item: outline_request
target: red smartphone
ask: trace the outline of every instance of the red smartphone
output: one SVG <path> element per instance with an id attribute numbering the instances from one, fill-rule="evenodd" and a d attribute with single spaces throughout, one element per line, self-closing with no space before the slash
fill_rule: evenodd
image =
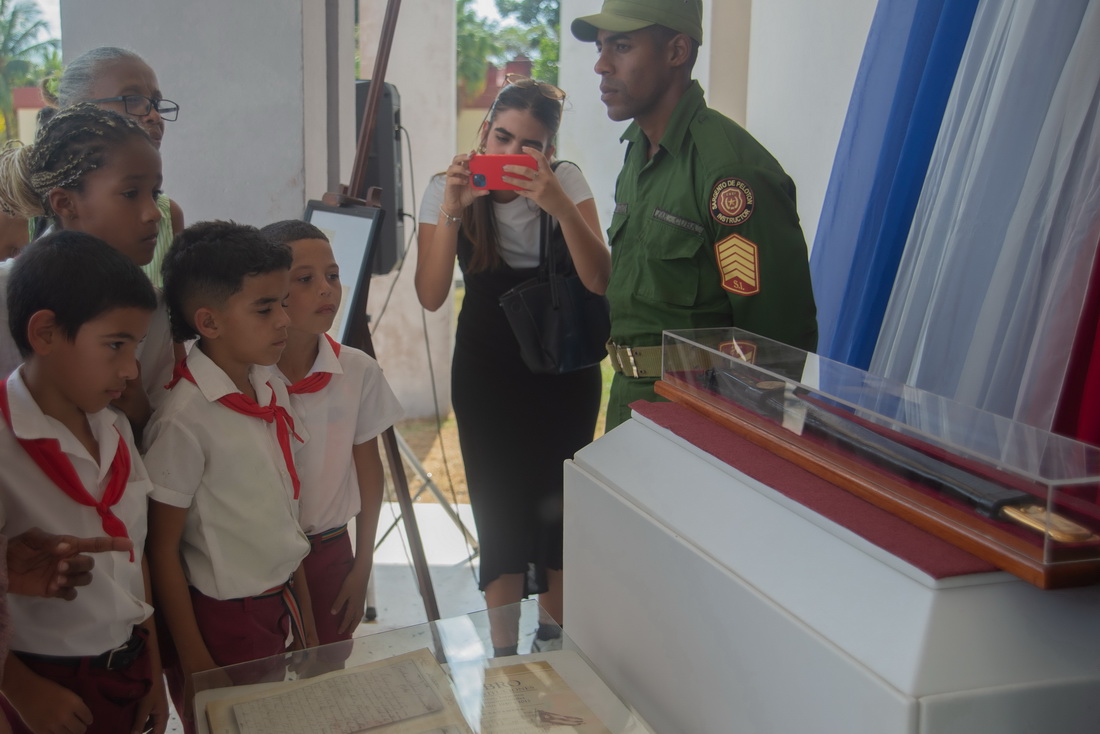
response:
<path id="1" fill-rule="evenodd" d="M 501 155 L 479 154 L 469 158 L 470 182 L 472 187 L 478 189 L 501 190 L 516 190 L 520 187 L 502 181 L 503 176 L 509 176 L 523 178 L 517 174 L 503 172 L 503 166 L 510 165 L 518 165 L 537 170 L 538 165 L 534 157 L 526 154 L 513 154 Z"/>

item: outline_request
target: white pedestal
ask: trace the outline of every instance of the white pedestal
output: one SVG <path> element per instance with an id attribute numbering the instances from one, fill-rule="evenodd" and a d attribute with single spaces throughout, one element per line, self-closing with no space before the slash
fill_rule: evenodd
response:
<path id="1" fill-rule="evenodd" d="M 565 485 L 565 612 L 567 632 L 610 683 L 660 732 L 867 734 L 1092 733 L 1100 730 L 1100 587 L 1043 592 L 1003 572 L 937 580 L 637 415 L 567 461 Z"/>

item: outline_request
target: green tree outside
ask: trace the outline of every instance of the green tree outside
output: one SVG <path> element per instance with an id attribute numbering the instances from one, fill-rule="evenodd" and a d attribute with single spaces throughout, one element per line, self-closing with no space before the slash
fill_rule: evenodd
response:
<path id="1" fill-rule="evenodd" d="M 13 108 L 12 88 L 35 84 L 45 73 L 45 69 L 51 58 L 55 66 L 60 66 L 58 39 L 38 40 L 49 31 L 37 5 L 29 0 L 0 0 L 0 120 L 3 124 L 5 137 L 9 140 L 14 137 L 16 121 Z"/>
<path id="2" fill-rule="evenodd" d="M 456 0 L 456 45 L 457 51 L 456 72 L 460 101 L 462 97 L 469 99 L 477 97 L 484 89 L 486 82 L 486 62 L 500 56 L 501 48 L 497 40 L 499 25 L 478 15 L 471 0 Z"/>
<path id="3" fill-rule="evenodd" d="M 560 38 L 560 0 L 494 0 L 497 10 L 503 18 L 515 22 L 503 25 L 478 15 L 471 0 L 456 0 L 457 79 L 461 97 L 472 98 L 484 91 L 487 61 L 501 67 L 521 54 L 532 60 L 532 76 L 544 81 L 557 84 Z"/>
<path id="4" fill-rule="evenodd" d="M 525 47 L 517 49 L 532 60 L 532 74 L 535 78 L 552 83 L 557 85 L 560 42 L 560 0 L 495 0 L 496 8 L 502 17 L 513 19 L 517 25 L 511 28 L 520 32 Z"/>

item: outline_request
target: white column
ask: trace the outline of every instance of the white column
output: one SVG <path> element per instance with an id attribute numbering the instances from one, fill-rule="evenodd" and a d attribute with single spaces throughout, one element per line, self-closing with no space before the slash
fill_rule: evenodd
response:
<path id="1" fill-rule="evenodd" d="M 747 121 L 749 131 L 774 154 L 797 185 L 798 208 L 807 242 L 812 246 L 839 139 L 877 0 L 853 0 L 841 3 L 821 3 L 814 0 L 769 0 L 752 4 Z"/>
<path id="2" fill-rule="evenodd" d="M 455 3 L 451 0 L 407 0 L 403 1 L 384 81 L 398 88 L 401 121 L 408 134 L 411 156 L 402 136 L 402 156 L 405 170 L 404 191 L 406 217 L 404 230 L 406 239 L 412 236 L 422 194 L 432 175 L 445 169 L 454 153 L 456 96 L 454 80 L 455 70 Z M 450 300 L 436 313 L 425 313 L 416 298 L 413 281 L 416 264 L 416 240 L 410 242 L 402 272 L 374 278 L 367 310 L 376 321 L 392 286 L 393 293 L 379 323 L 372 327 L 377 354 L 389 381 L 410 417 L 436 415 L 427 356 L 429 347 L 441 413 L 446 414 L 450 408 L 450 365 L 453 337 L 453 311 Z M 368 79 L 372 76 L 387 0 L 360 0 L 360 76 Z"/>
<path id="3" fill-rule="evenodd" d="M 582 43 L 574 38 L 569 26 L 576 17 L 600 12 L 602 0 L 561 0 L 561 46 L 559 68 L 559 86 L 568 94 L 562 124 L 559 134 L 557 157 L 577 163 L 583 171 L 596 200 L 602 229 L 605 237 L 614 206 L 614 187 L 616 178 L 622 164 L 625 147 L 618 139 L 628 126 L 626 122 L 614 122 L 608 119 L 605 106 L 600 100 L 598 75 L 592 69 L 598 57 L 593 43 Z"/>

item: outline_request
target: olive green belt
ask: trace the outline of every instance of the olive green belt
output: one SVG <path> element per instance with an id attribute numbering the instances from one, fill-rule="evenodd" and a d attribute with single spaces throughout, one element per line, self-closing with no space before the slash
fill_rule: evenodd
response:
<path id="1" fill-rule="evenodd" d="M 663 350 L 662 346 L 631 347 L 618 345 L 609 340 L 605 345 L 613 370 L 629 378 L 658 378 L 662 377 L 663 361 Z M 732 358 L 703 349 L 697 349 L 688 353 L 680 350 L 675 353 L 670 370 L 702 370 L 724 364 Z"/>
<path id="2" fill-rule="evenodd" d="M 614 371 L 630 378 L 656 378 L 661 376 L 662 364 L 662 346 L 636 347 L 619 346 L 609 340 L 605 346 L 609 355 L 611 365 Z"/>

